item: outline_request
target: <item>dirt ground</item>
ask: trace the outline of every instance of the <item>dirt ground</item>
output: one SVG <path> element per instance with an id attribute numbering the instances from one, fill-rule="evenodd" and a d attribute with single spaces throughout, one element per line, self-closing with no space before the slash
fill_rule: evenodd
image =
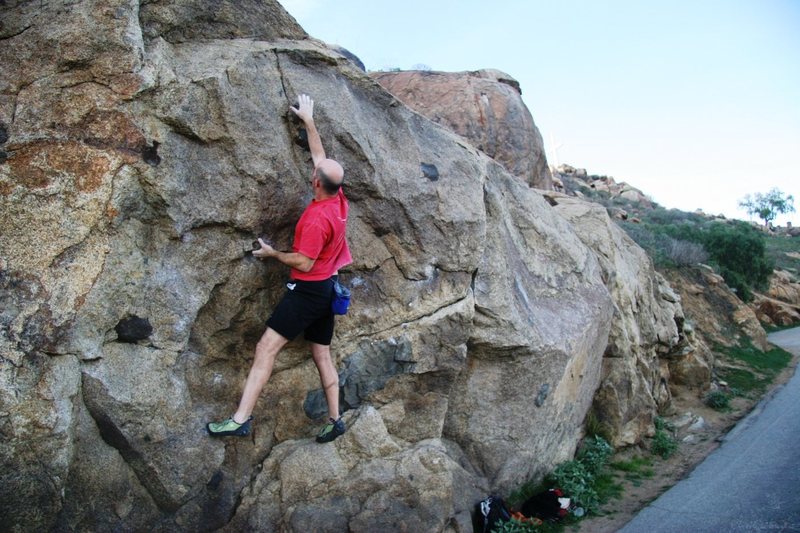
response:
<path id="1" fill-rule="evenodd" d="M 619 473 L 624 492 L 620 498 L 609 501 L 603 508 L 603 515 L 586 518 L 568 530 L 590 533 L 612 533 L 621 528 L 649 503 L 686 476 L 712 452 L 720 446 L 723 438 L 736 424 L 740 419 L 747 415 L 760 400 L 737 398 L 732 402 L 731 410 L 727 412 L 716 411 L 703 403 L 701 394 L 696 391 L 680 390 L 673 392 L 674 413 L 663 418 L 669 422 L 677 421 L 687 413 L 702 417 L 705 425 L 702 429 L 691 431 L 685 428 L 677 433 L 679 447 L 671 457 L 665 460 L 650 454 L 648 450 L 638 447 L 621 450 L 612 458 L 611 462 L 627 460 L 635 456 L 652 458 L 653 477 L 633 482 L 623 478 L 624 473 Z M 793 374 L 799 359 L 795 356 L 789 366 L 781 372 L 765 395 L 771 394 L 775 389 L 789 380 Z M 682 441 L 687 435 L 692 435 L 687 443 Z"/>

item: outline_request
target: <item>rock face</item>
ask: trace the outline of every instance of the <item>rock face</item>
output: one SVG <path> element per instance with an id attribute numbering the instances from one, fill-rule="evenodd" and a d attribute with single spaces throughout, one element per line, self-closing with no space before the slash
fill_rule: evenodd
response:
<path id="1" fill-rule="evenodd" d="M 665 402 L 662 367 L 653 359 L 678 339 L 679 306 L 643 257 L 597 210 L 576 200 L 557 207 L 470 144 L 408 109 L 339 53 L 309 38 L 276 2 L 87 0 L 61 3 L 24 2 L 2 7 L 0 62 L 0 302 L 0 515 L 5 523 L 24 530 L 341 530 L 469 531 L 469 508 L 489 491 L 509 491 L 573 455 L 592 402 L 608 411 L 624 442 L 647 428 L 644 410 Z M 339 321 L 334 345 L 349 431 L 332 444 L 318 445 L 311 438 L 318 426 L 320 383 L 306 346 L 299 339 L 284 350 L 257 407 L 254 433 L 247 439 L 212 440 L 203 425 L 234 410 L 265 318 L 281 296 L 287 270 L 276 263 L 255 261 L 245 252 L 256 235 L 267 234 L 280 249 L 290 246 L 294 224 L 310 198 L 307 182 L 311 167 L 299 125 L 288 108 L 302 91 L 317 99 L 316 118 L 328 153 L 344 165 L 351 208 L 349 235 L 355 262 L 342 276 L 353 290 L 353 310 Z M 596 388 L 617 390 L 595 400 Z"/>
<path id="2" fill-rule="evenodd" d="M 794 274 L 784 270 L 776 270 L 770 278 L 770 285 L 768 291 L 767 296 L 787 303 L 794 306 L 800 306 L 800 284 Z"/>
<path id="3" fill-rule="evenodd" d="M 502 164 L 507 170 L 533 187 L 552 191 L 553 185 L 546 159 L 541 135 L 522 99 L 519 83 L 507 74 L 496 70 L 487 69 L 471 72 L 452 73 L 424 71 L 377 72 L 370 75 L 401 101 L 416 111 L 468 139 L 478 148 Z"/>
<path id="4" fill-rule="evenodd" d="M 789 271 L 777 270 L 771 275 L 769 289 L 765 295 L 755 294 L 751 305 L 761 322 L 787 326 L 800 322 L 800 285 Z"/>
<path id="5" fill-rule="evenodd" d="M 614 300 L 614 317 L 603 361 L 602 381 L 594 401 L 593 413 L 616 447 L 636 443 L 652 430 L 654 414 L 668 407 L 670 401 L 668 360 L 674 357 L 692 344 L 683 331 L 684 319 L 679 297 L 660 274 L 656 272 L 645 252 L 621 229 L 611 220 L 603 206 L 561 194 L 551 194 L 552 202 L 559 213 L 571 222 L 580 239 L 595 252 L 600 262 L 604 281 Z"/>
<path id="6" fill-rule="evenodd" d="M 750 338 L 755 346 L 762 350 L 767 350 L 769 345 L 766 334 L 752 308 L 741 301 L 726 285 L 723 278 L 717 274 L 709 266 L 699 265 L 695 267 L 666 272 L 670 283 L 681 295 L 685 314 L 692 323 L 692 328 L 707 346 L 718 344 L 726 346 L 733 346 L 739 343 L 743 335 Z"/>

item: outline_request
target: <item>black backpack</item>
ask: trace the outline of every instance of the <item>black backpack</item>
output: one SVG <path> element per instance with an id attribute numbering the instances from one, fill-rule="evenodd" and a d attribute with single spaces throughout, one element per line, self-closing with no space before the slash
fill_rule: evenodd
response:
<path id="1" fill-rule="evenodd" d="M 484 533 L 489 533 L 498 525 L 511 519 L 511 515 L 502 498 L 491 496 L 476 504 L 473 516 L 473 527 L 475 532 Z"/>
<path id="2" fill-rule="evenodd" d="M 551 489 L 539 493 L 532 496 L 522 504 L 520 510 L 522 514 L 528 517 L 533 517 L 548 521 L 557 521 L 566 516 L 567 511 L 560 506 L 559 498 L 563 496 L 561 489 Z"/>

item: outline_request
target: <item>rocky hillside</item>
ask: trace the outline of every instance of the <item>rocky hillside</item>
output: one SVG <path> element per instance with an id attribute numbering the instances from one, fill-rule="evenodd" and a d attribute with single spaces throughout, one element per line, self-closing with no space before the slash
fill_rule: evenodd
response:
<path id="1" fill-rule="evenodd" d="M 680 300 L 639 247 L 596 204 L 551 191 L 546 198 L 530 186 L 548 178 L 511 172 L 467 140 L 413 111 L 334 49 L 309 37 L 275 1 L 167 0 L 155 3 L 126 0 L 86 0 L 71 2 L 20 2 L 0 5 L 0 299 L 0 515 L 11 530 L 103 530 L 470 531 L 470 507 L 488 492 L 506 492 L 572 456 L 592 409 L 618 444 L 636 442 L 651 430 L 654 413 L 670 403 L 670 364 L 691 364 L 692 335 L 685 330 Z M 344 165 L 351 208 L 349 236 L 355 262 L 342 276 L 353 289 L 354 309 L 338 323 L 334 347 L 349 431 L 333 443 L 319 446 L 311 438 L 324 411 L 317 373 L 301 340 L 285 349 L 256 410 L 255 433 L 247 439 L 211 440 L 204 432 L 205 422 L 232 412 L 268 313 L 280 297 L 287 270 L 274 263 L 253 261 L 245 252 L 256 235 L 267 234 L 280 247 L 289 247 L 294 224 L 307 201 L 310 159 L 300 126 L 288 109 L 301 91 L 315 97 L 317 122 L 328 153 Z"/>
<path id="2" fill-rule="evenodd" d="M 800 322 L 800 239 L 800 228 L 790 226 L 766 228 L 759 224 L 751 223 L 763 236 L 766 242 L 766 254 L 775 269 L 769 277 L 769 284 L 756 293 L 749 305 L 751 312 L 744 309 L 745 305 L 725 284 L 725 280 L 707 267 L 687 269 L 683 272 L 671 272 L 672 283 L 684 296 L 684 306 L 688 302 L 705 302 L 692 310 L 698 321 L 707 323 L 698 330 L 716 343 L 727 344 L 737 339 L 740 333 L 752 338 L 762 348 L 767 345 L 761 325 L 789 326 Z M 618 184 L 612 177 L 591 175 L 584 169 L 562 165 L 552 173 L 555 189 L 570 195 L 594 200 L 606 206 L 610 216 L 616 220 L 636 224 L 646 222 L 658 224 L 683 223 L 694 220 L 728 223 L 736 222 L 719 215 L 707 215 L 699 210 L 691 214 L 674 209 L 668 211 L 651 201 L 643 192 L 624 182 Z M 726 322 L 736 324 L 732 330 L 727 327 Z M 701 295 L 699 299 L 692 296 Z"/>

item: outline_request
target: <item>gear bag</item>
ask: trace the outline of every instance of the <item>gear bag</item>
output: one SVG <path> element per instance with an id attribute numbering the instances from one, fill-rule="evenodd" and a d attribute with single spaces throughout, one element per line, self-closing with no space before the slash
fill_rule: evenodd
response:
<path id="1" fill-rule="evenodd" d="M 475 510 L 473 516 L 473 523 L 474 531 L 478 531 L 482 533 L 489 533 L 497 526 L 511 519 L 511 515 L 502 498 L 496 497 L 488 497 L 475 505 Z"/>
<path id="2" fill-rule="evenodd" d="M 349 289 L 343 285 L 339 283 L 338 279 L 334 279 L 333 286 L 332 311 L 334 315 L 344 315 L 347 313 L 350 303 L 351 293 Z"/>

